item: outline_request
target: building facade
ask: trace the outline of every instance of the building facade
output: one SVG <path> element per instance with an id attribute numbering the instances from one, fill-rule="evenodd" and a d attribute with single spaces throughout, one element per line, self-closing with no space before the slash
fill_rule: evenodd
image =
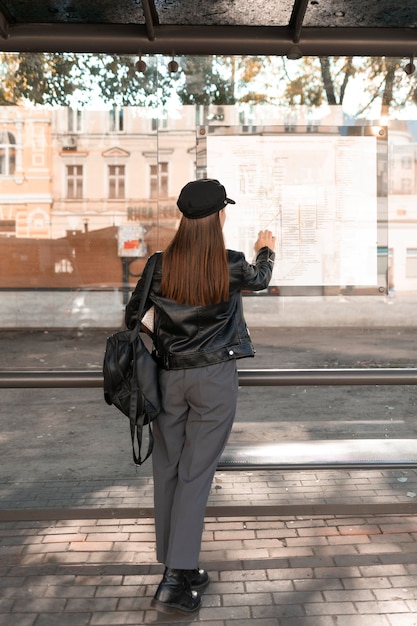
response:
<path id="1" fill-rule="evenodd" d="M 256 132 L 258 125 L 276 125 L 291 134 L 301 123 L 307 132 L 316 132 L 320 125 L 342 125 L 343 117 L 340 106 L 313 120 L 311 112 L 301 110 L 279 111 L 273 107 L 251 107 L 245 112 L 235 106 L 211 107 L 182 106 L 168 113 L 142 107 L 128 107 L 105 110 L 3 106 L 0 110 L 0 235 L 2 244 L 0 255 L 0 288 L 73 287 L 90 282 L 106 262 L 105 274 L 115 282 L 121 277 L 121 257 L 132 258 L 131 273 L 139 276 L 148 253 L 165 247 L 174 234 L 179 218 L 176 202 L 178 192 L 185 183 L 194 178 L 200 162 L 197 142 L 200 123 L 206 127 L 223 126 L 226 130 L 240 127 L 242 133 Z M 389 257 L 389 282 L 391 292 L 417 291 L 417 136 L 408 122 L 392 121 L 389 128 L 388 218 L 386 222 L 388 246 L 379 252 Z"/>
<path id="2" fill-rule="evenodd" d="M 2 106 L 0 110 L 0 237 L 22 237 L 43 239 L 51 237 L 51 221 L 53 200 L 52 191 L 52 154 L 51 147 L 52 125 L 52 112 L 42 108 L 25 108 L 14 106 Z"/>

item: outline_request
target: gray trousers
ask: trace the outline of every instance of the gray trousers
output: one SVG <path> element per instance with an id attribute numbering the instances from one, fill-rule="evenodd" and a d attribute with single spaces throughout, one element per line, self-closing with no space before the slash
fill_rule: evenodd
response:
<path id="1" fill-rule="evenodd" d="M 218 460 L 227 442 L 236 412 L 238 381 L 236 360 L 226 362 L 205 367 L 182 370 L 161 370 L 160 377 L 163 409 L 153 424 L 155 441 L 152 457 L 154 481 L 154 495 L 157 560 L 170 568 L 183 569 L 195 569 L 198 565 L 206 506 Z"/>

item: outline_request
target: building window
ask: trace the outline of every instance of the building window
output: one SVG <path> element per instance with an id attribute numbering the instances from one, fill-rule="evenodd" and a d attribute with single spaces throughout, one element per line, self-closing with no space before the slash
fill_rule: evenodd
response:
<path id="1" fill-rule="evenodd" d="M 16 229 L 16 221 L 14 220 L 6 220 L 0 219 L 0 236 L 5 235 L 15 235 Z"/>
<path id="2" fill-rule="evenodd" d="M 29 222 L 31 229 L 38 230 L 42 230 L 48 227 L 48 220 L 46 215 L 45 214 L 41 212 L 37 212 L 32 215 L 29 221 Z"/>
<path id="3" fill-rule="evenodd" d="M 151 130 L 153 131 L 162 130 L 166 130 L 168 127 L 168 116 L 161 118 L 152 118 L 151 123 Z"/>
<path id="4" fill-rule="evenodd" d="M 125 198 L 125 165 L 108 165 L 109 191 L 109 198 L 112 199 Z"/>
<path id="5" fill-rule="evenodd" d="M 83 165 L 66 165 L 67 175 L 67 198 L 72 199 L 78 199 L 83 197 Z"/>
<path id="6" fill-rule="evenodd" d="M 401 165 L 403 169 L 412 169 L 413 163 L 412 157 L 408 155 L 406 156 L 402 156 L 401 159 Z"/>
<path id="7" fill-rule="evenodd" d="M 68 108 L 67 113 L 68 117 L 67 118 L 67 128 L 68 132 L 80 132 L 82 129 L 82 110 Z"/>
<path id="8" fill-rule="evenodd" d="M 124 109 L 115 107 L 109 111 L 109 116 L 110 128 L 110 132 L 122 132 L 124 129 Z"/>
<path id="9" fill-rule="evenodd" d="M 168 162 L 162 162 L 157 165 L 150 165 L 150 198 L 154 199 L 160 197 L 168 197 Z"/>
<path id="10" fill-rule="evenodd" d="M 14 136 L 11 132 L 5 131 L 0 131 L 0 176 L 10 176 L 14 175 L 16 168 L 16 141 Z"/>
<path id="11" fill-rule="evenodd" d="M 417 248 L 407 248 L 406 253 L 406 278 L 417 278 Z"/>
<path id="12" fill-rule="evenodd" d="M 403 194 L 411 194 L 412 192 L 412 180 L 409 178 L 401 178 L 400 187 L 400 193 Z"/>

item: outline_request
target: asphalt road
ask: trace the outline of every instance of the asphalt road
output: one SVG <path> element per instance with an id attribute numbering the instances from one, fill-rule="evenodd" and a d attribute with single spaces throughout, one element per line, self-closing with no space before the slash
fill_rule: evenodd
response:
<path id="1" fill-rule="evenodd" d="M 104 403 L 101 389 L 2 389 L 0 450 L 3 481 L 42 480 L 84 480 L 150 474 L 150 462 L 137 471 L 131 462 L 130 437 L 127 418 Z M 241 387 L 237 417 L 231 437 L 232 442 L 350 438 L 398 438 L 417 437 L 417 388 L 410 386 L 371 386 Z M 293 329 L 254 329 L 250 330 L 257 351 L 256 358 L 239 361 L 239 368 L 314 368 L 417 367 L 417 335 L 414 328 L 352 329 L 297 328 Z M 108 331 L 101 329 L 80 334 L 76 331 L 0 331 L 1 369 L 70 370 L 100 370 Z"/>

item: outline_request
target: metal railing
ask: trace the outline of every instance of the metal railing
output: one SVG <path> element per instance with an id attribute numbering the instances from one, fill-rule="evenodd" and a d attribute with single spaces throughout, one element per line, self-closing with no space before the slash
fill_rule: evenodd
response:
<path id="1" fill-rule="evenodd" d="M 351 385 L 417 385 L 417 368 L 368 368 L 334 369 L 239 369 L 239 385 L 244 386 L 264 386 Z M 0 388 L 78 388 L 101 387 L 103 380 L 101 371 L 86 371 L 82 370 L 64 371 L 48 370 L 12 371 L 2 370 L 0 374 Z"/>
<path id="2" fill-rule="evenodd" d="M 377 385 L 417 385 L 417 368 L 378 368 L 332 369 L 239 369 L 239 385 L 244 386 L 264 386 Z M 222 517 L 239 516 L 332 514 L 417 514 L 417 502 L 396 502 L 344 504 L 339 502 L 334 504 L 281 504 L 261 505 L 257 504 L 208 506 L 206 515 Z M 0 388 L 94 388 L 101 387 L 103 383 L 102 372 L 77 370 L 70 371 L 42 370 L 26 370 L 13 371 L 2 370 L 0 374 Z M 100 508 L 16 509 L 0 510 L 0 521 L 48 520 L 87 519 L 99 519 L 118 518 L 122 519 L 152 517 L 153 507 L 115 508 L 109 506 Z M 369 470 L 372 466 L 367 462 L 362 466 Z M 404 463 L 404 467 L 410 468 L 409 461 Z M 395 468 L 401 467 L 401 463 L 396 462 Z M 324 464 L 317 469 L 327 469 Z M 359 467 L 357 462 L 355 468 Z"/>

